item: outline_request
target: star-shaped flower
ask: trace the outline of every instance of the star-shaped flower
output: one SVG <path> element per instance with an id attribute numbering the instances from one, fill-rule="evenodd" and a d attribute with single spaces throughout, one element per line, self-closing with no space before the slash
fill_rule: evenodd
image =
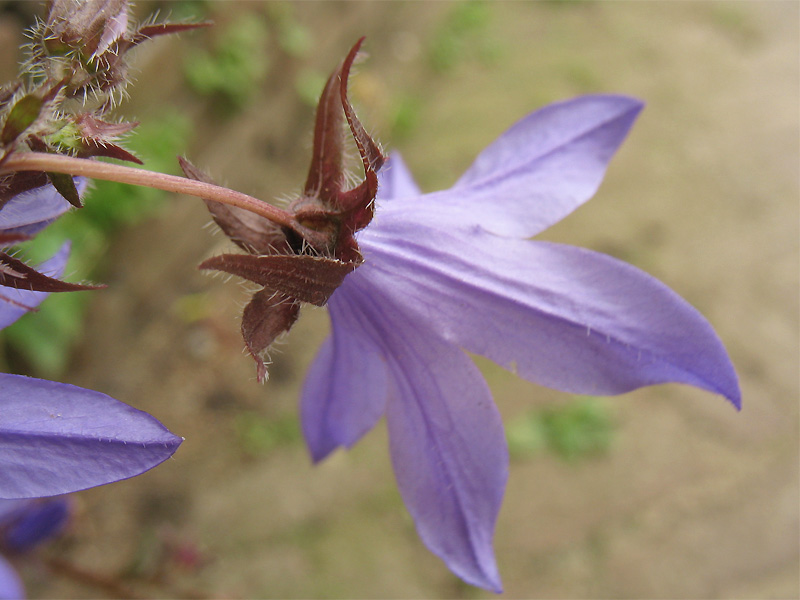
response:
<path id="1" fill-rule="evenodd" d="M 422 195 L 399 156 L 393 156 L 381 174 L 375 219 L 357 237 L 365 262 L 346 277 L 327 303 L 333 329 L 311 367 L 302 394 L 302 427 L 313 459 L 319 462 L 338 447 L 351 447 L 385 414 L 392 460 L 400 491 L 424 543 L 466 582 L 498 592 L 501 586 L 492 547 L 492 537 L 508 474 L 508 454 L 501 420 L 484 379 L 464 350 L 482 355 L 538 384 L 575 394 L 612 395 L 667 381 L 689 384 L 724 396 L 739 408 L 740 394 L 736 375 L 724 347 L 706 320 L 683 299 L 649 275 L 621 261 L 584 249 L 529 239 L 566 216 L 596 193 L 609 161 L 643 107 L 639 101 L 621 96 L 586 96 L 549 106 L 522 119 L 479 155 L 475 162 L 451 189 Z"/>
<path id="2" fill-rule="evenodd" d="M 502 587 L 491 545 L 508 473 L 508 454 L 502 423 L 484 378 L 464 351 L 480 354 L 536 383 L 575 394 L 611 395 L 658 383 L 681 382 L 721 394 L 740 407 L 738 380 L 725 350 L 709 323 L 683 299 L 646 273 L 610 257 L 578 248 L 529 239 L 572 212 L 596 192 L 609 162 L 643 107 L 637 99 L 610 95 L 588 96 L 548 106 L 522 119 L 485 150 L 451 189 L 422 195 L 399 156 L 394 156 L 382 172 L 383 155 L 359 122 L 347 99 L 347 78 L 360 41 L 328 81 L 318 107 L 311 169 L 302 194 L 281 218 L 281 225 L 245 210 L 206 200 L 217 224 L 248 254 L 217 256 L 200 265 L 240 276 L 263 286 L 243 312 L 242 332 L 263 381 L 266 371 L 260 354 L 296 320 L 301 301 L 328 306 L 333 330 L 312 365 L 302 393 L 302 428 L 313 459 L 319 462 L 338 447 L 351 447 L 385 415 L 392 459 L 400 490 L 423 542 L 466 582 L 498 592 Z M 342 112 L 346 119 L 364 164 L 365 181 L 348 191 L 342 167 Z M 196 180 L 206 177 L 184 161 L 184 171 Z"/>

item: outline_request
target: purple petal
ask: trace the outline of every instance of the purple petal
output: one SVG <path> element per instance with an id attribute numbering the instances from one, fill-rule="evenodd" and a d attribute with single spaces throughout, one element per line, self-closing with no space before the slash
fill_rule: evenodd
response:
<path id="1" fill-rule="evenodd" d="M 367 263 L 383 272 L 374 279 L 445 337 L 468 350 L 487 357 L 537 383 L 572 393 L 611 395 L 626 392 L 642 386 L 668 382 L 686 383 L 725 396 L 738 408 L 741 403 L 737 377 L 725 349 L 708 322 L 694 308 L 667 287 L 640 270 L 612 258 L 588 250 L 549 243 L 500 238 L 477 228 L 469 232 L 426 227 L 415 219 L 384 219 L 360 238 Z"/>
<path id="2" fill-rule="evenodd" d="M 100 393 L 66 384 L 0 373 L 0 498 L 22 498 L 58 495 L 132 477 L 150 469 L 170 457 L 183 440 L 172 434 L 151 416 Z"/>
<path id="3" fill-rule="evenodd" d="M 14 568 L 4 559 L 0 555 L 0 600 L 17 600 L 25 598 L 25 592 L 21 581 Z"/>
<path id="4" fill-rule="evenodd" d="M 419 535 L 430 550 L 442 558 L 453 572 L 471 584 L 500 592 L 501 586 L 492 548 L 493 531 L 507 479 L 508 455 L 501 420 L 485 381 L 470 359 L 456 346 L 431 334 L 425 322 L 417 321 L 405 312 L 405 304 L 394 304 L 371 279 L 371 269 L 360 270 L 348 277 L 352 290 L 365 303 L 362 307 L 380 341 L 389 370 L 391 389 L 387 406 L 387 419 L 392 459 L 401 494 L 415 522 Z"/>
<path id="5" fill-rule="evenodd" d="M 305 439 L 314 461 L 318 462 L 339 446 L 352 447 L 362 436 L 373 427 L 383 414 L 388 390 L 385 360 L 380 352 L 374 331 L 359 310 L 358 299 L 346 281 L 334 294 L 328 304 L 333 332 L 320 349 L 306 376 L 301 399 L 301 417 Z"/>
<path id="6" fill-rule="evenodd" d="M 71 510 L 71 505 L 68 499 L 64 497 L 27 502 L 22 510 L 18 512 L 14 521 L 5 531 L 2 537 L 2 546 L 14 552 L 21 553 L 29 551 L 45 541 L 57 535 L 68 521 Z"/>
<path id="7" fill-rule="evenodd" d="M 0 211 L 0 231 L 30 235 L 35 235 L 54 220 L 70 209 L 72 205 L 58 193 L 52 185 L 47 185 L 19 194 L 7 202 Z M 80 195 L 82 196 L 86 189 L 88 181 L 85 177 L 75 177 L 74 181 Z"/>
<path id="8" fill-rule="evenodd" d="M 0 286 L 0 330 L 12 324 L 31 309 L 36 307 L 47 297 L 48 293 Z M 69 256 L 70 242 L 65 242 L 57 253 L 38 267 L 40 272 L 51 277 L 60 278 L 64 271 Z"/>
<path id="9" fill-rule="evenodd" d="M 594 195 L 601 182 L 610 159 L 624 139 L 643 105 L 640 101 L 625 96 L 587 96 L 550 105 L 522 119 L 479 155 L 475 162 L 452 189 L 423 196 L 412 203 L 387 204 L 386 210 L 416 211 L 426 222 L 453 225 L 480 226 L 496 234 L 513 237 L 532 237 L 562 219 Z"/>
<path id="10" fill-rule="evenodd" d="M 416 197 L 422 194 L 400 154 L 395 152 L 390 155 L 388 161 L 378 173 L 379 185 L 376 200 L 391 200 L 397 198 Z"/>

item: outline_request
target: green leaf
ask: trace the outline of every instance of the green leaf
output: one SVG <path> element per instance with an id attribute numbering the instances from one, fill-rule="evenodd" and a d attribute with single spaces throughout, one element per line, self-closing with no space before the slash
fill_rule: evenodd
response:
<path id="1" fill-rule="evenodd" d="M 77 208 L 81 208 L 82 204 L 72 176 L 60 173 L 52 173 L 48 172 L 47 177 L 58 192 L 63 197 L 72 205 Z"/>
<path id="2" fill-rule="evenodd" d="M 39 116 L 44 103 L 42 99 L 34 95 L 30 94 L 20 99 L 11 109 L 9 113 L 0 136 L 0 140 L 3 145 L 8 145 L 19 137 Z"/>

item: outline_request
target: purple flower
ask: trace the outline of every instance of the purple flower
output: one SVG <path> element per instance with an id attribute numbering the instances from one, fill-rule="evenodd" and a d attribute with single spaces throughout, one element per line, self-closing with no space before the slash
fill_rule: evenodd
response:
<path id="1" fill-rule="evenodd" d="M 0 252 L 0 329 L 10 325 L 28 311 L 35 310 L 49 292 L 74 291 L 97 289 L 93 286 L 66 283 L 56 278 L 62 275 L 69 255 L 69 244 L 65 243 L 59 251 L 36 270 L 18 259 L 4 252 Z M 71 205 L 49 184 L 19 193 L 7 199 L 0 207 L 0 249 L 30 239 L 69 209 Z M 78 192 L 84 193 L 88 181 L 84 178 L 75 178 L 73 182 Z"/>
<path id="2" fill-rule="evenodd" d="M 62 494 L 129 478 L 155 467 L 173 454 L 182 441 L 151 416 L 101 393 L 62 383 L 0 373 L 0 498 L 30 498 Z"/>
<path id="3" fill-rule="evenodd" d="M 15 600 L 25 597 L 24 589 L 21 581 L 15 570 L 10 563 L 0 556 L 0 600 Z"/>
<path id="4" fill-rule="evenodd" d="M 70 516 L 71 504 L 66 496 L 41 500 L 0 500 L 0 549 L 5 554 L 17 556 L 32 550 L 60 533 Z M 24 590 L 20 580 L 12 566 L 0 554 L 0 599 L 12 599 L 24 597 Z"/>
<path id="5" fill-rule="evenodd" d="M 100 393 L 66 384 L 15 375 L 0 373 L 0 499 L 30 498 L 58 495 L 124 479 L 137 475 L 161 463 L 173 454 L 182 441 L 151 416 Z M 86 287 L 53 279 L 62 273 L 68 256 L 68 245 L 39 267 L 39 271 L 0 251 L 0 329 L 4 328 L 41 303 L 49 291 L 67 291 Z M 59 198 L 50 185 L 13 197 L 0 208 L 0 243 L 12 243 L 30 237 L 66 209 L 66 202 Z M 0 579 L 5 577 L 0 564 Z"/>
<path id="6" fill-rule="evenodd" d="M 0 232 L 33 236 L 70 209 L 72 205 L 51 185 L 45 185 L 15 195 L 0 207 Z M 75 177 L 73 181 L 78 192 L 82 196 L 87 187 L 88 179 L 81 177 Z"/>
<path id="7" fill-rule="evenodd" d="M 0 330 L 12 324 L 29 311 L 35 310 L 47 296 L 47 292 L 7 287 L 3 286 L 0 290 Z M 63 274 L 69 255 L 70 243 L 66 242 L 58 252 L 52 257 L 38 266 L 37 271 L 51 278 L 58 278 Z"/>
<path id="8" fill-rule="evenodd" d="M 34 310 L 46 298 L 49 291 L 61 284 L 69 289 L 69 285 L 56 279 L 63 274 L 69 255 L 70 243 L 65 243 L 55 255 L 34 269 L 5 253 L 0 251 L 0 330 L 12 324 L 27 312 Z M 30 239 L 52 222 L 70 209 L 71 205 L 55 189 L 51 184 L 17 193 L 0 206 L 0 247 Z M 75 178 L 73 182 L 81 195 L 87 187 L 86 178 Z"/>
<path id="9" fill-rule="evenodd" d="M 69 518 L 71 510 L 71 504 L 68 497 L 58 497 L 39 500 L 0 500 L 0 548 L 9 553 L 21 554 L 29 551 L 58 534 L 63 528 Z"/>
<path id="10" fill-rule="evenodd" d="M 707 321 L 683 299 L 649 275 L 616 259 L 580 248 L 529 239 L 572 212 L 596 192 L 610 160 L 643 106 L 638 100 L 620 96 L 589 96 L 549 106 L 524 118 L 486 149 L 451 189 L 422 195 L 398 155 L 382 171 L 375 220 L 356 236 L 365 262 L 345 278 L 328 302 L 332 330 L 311 367 L 302 394 L 302 426 L 313 459 L 318 462 L 340 446 L 351 447 L 385 414 L 392 460 L 400 491 L 424 543 L 466 582 L 498 592 L 501 586 L 492 547 L 493 530 L 507 480 L 508 456 L 501 420 L 484 378 L 464 351 L 480 354 L 534 382 L 574 394 L 612 395 L 663 382 L 686 383 L 724 396 L 739 408 L 740 396 L 736 374 L 722 344 Z"/>

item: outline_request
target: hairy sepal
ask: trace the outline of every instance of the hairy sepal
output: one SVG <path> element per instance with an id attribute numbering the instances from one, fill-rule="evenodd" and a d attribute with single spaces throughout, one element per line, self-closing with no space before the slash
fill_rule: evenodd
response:
<path id="1" fill-rule="evenodd" d="M 276 293 L 266 290 L 261 290 L 255 294 L 243 311 L 241 330 L 247 348 L 256 363 L 258 381 L 262 383 L 267 380 L 267 373 L 266 364 L 263 355 L 278 337 L 289 330 L 297 319 L 299 314 L 300 302 L 284 294 Z"/>
<path id="2" fill-rule="evenodd" d="M 203 269 L 214 269 L 238 276 L 263 286 L 267 290 L 280 293 L 292 298 L 319 306 L 323 306 L 349 273 L 357 267 L 356 263 L 327 258 L 302 255 L 266 255 L 262 256 L 225 254 L 204 261 L 198 268 Z"/>
<path id="3" fill-rule="evenodd" d="M 266 379 L 266 368 L 261 356 L 278 335 L 290 329 L 296 319 L 301 301 L 323 306 L 348 275 L 364 261 L 354 235 L 372 221 L 378 184 L 377 172 L 386 160 L 379 147 L 363 127 L 347 97 L 347 87 L 350 71 L 364 38 L 356 42 L 340 65 L 331 74 L 321 95 L 316 113 L 312 159 L 302 193 L 288 208 L 298 226 L 292 229 L 279 227 L 266 219 L 241 209 L 206 200 L 207 205 L 216 223 L 247 255 L 224 255 L 208 259 L 200 265 L 200 269 L 214 269 L 239 276 L 263 286 L 244 310 L 242 326 L 243 337 L 257 364 L 259 381 Z M 343 161 L 346 120 L 366 172 L 364 181 L 350 189 L 346 189 L 347 181 Z M 208 177 L 184 159 L 178 159 L 187 177 L 211 184 Z"/>
<path id="4" fill-rule="evenodd" d="M 266 218 L 243 209 L 208 199 L 203 199 L 215 222 L 230 239 L 245 251 L 259 254 L 278 253 L 290 251 L 288 242 L 282 228 Z M 214 184 L 213 179 L 196 167 L 184 157 L 178 157 L 179 164 L 188 178 L 207 183 Z"/>
<path id="5" fill-rule="evenodd" d="M 45 275 L 21 261 L 5 253 L 0 252 L 0 286 L 32 291 L 53 292 L 81 291 L 99 289 L 106 286 L 99 286 L 79 284 L 65 282 Z"/>

